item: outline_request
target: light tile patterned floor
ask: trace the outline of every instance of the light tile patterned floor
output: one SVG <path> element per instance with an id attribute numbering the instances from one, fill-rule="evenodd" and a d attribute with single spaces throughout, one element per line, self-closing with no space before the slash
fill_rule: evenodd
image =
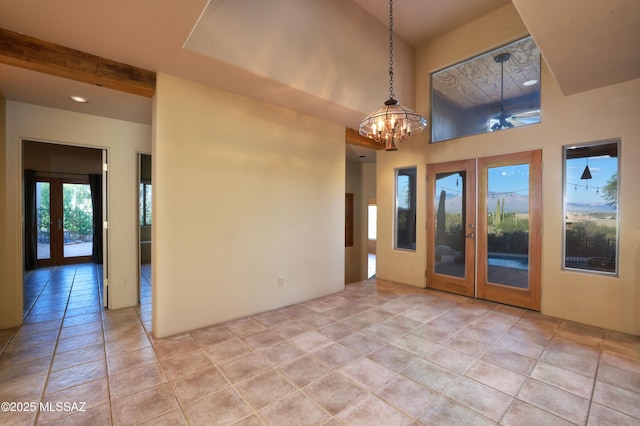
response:
<path id="1" fill-rule="evenodd" d="M 84 402 L 84 412 L 46 410 L 0 413 L 0 424 L 174 424 L 303 425 L 307 424 L 386 425 L 539 424 L 640 425 L 640 339 L 507 306 L 375 280 L 348 285 L 345 292 L 160 340 L 150 338 L 150 274 L 145 268 L 140 307 L 104 312 L 99 301 L 98 274 L 92 264 L 39 270 L 29 275 L 27 283 L 37 294 L 21 329 L 0 331 L 0 401 L 29 402 Z"/>

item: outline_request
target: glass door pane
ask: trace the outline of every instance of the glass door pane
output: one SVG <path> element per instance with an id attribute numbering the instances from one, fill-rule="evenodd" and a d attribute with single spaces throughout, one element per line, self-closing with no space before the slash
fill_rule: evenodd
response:
<path id="1" fill-rule="evenodd" d="M 64 248 L 63 252 L 65 258 L 71 257 L 88 256 L 92 256 L 93 236 L 93 212 L 90 188 L 89 184 L 67 183 L 63 183 L 63 236 Z"/>
<path id="2" fill-rule="evenodd" d="M 36 204 L 37 226 L 37 260 L 51 259 L 51 197 L 50 199 L 51 190 L 49 182 L 36 182 Z"/>
<path id="3" fill-rule="evenodd" d="M 427 165 L 427 268 L 426 287 L 471 296 L 475 296 L 475 169 L 475 159 Z"/>
<path id="4" fill-rule="evenodd" d="M 528 288 L 529 242 L 529 163 L 496 167 L 489 167 L 487 173 L 487 184 L 486 201 L 488 209 L 487 225 L 488 282 L 521 288 Z"/>
<path id="5" fill-rule="evenodd" d="M 463 201 L 466 182 L 466 171 L 436 173 L 436 189 L 434 202 L 436 206 L 435 225 L 435 273 L 464 278 L 466 274 L 465 267 L 465 247 L 466 239 L 465 234 L 466 222 L 464 213 L 465 207 Z"/>

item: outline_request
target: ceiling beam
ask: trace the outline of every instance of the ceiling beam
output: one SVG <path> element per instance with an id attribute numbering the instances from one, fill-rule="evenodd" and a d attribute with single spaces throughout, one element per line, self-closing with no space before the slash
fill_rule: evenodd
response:
<path id="1" fill-rule="evenodd" d="M 347 127 L 345 133 L 345 140 L 346 144 L 355 145 L 371 149 L 380 150 L 384 149 L 384 145 L 364 136 L 360 135 L 358 131 Z"/>
<path id="2" fill-rule="evenodd" d="M 153 97 L 155 93 L 156 73 L 150 71 L 80 51 L 0 28 L 0 63 L 78 81 L 149 98 Z"/>

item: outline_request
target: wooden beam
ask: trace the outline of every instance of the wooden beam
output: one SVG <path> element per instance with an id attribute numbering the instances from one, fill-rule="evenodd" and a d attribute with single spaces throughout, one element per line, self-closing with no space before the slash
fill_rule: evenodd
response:
<path id="1" fill-rule="evenodd" d="M 155 93 L 156 73 L 150 71 L 80 51 L 0 28 L 0 63 L 6 64 L 39 72 L 108 88 L 146 97 L 153 97 Z"/>
<path id="2" fill-rule="evenodd" d="M 347 127 L 345 134 L 345 140 L 346 144 L 356 145 L 371 149 L 380 150 L 384 149 L 384 145 L 376 142 L 372 139 L 360 135 L 358 131 Z"/>

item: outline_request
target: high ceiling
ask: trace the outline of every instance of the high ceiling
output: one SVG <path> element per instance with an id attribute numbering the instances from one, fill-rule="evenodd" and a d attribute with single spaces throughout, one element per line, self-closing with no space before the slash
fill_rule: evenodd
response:
<path id="1" fill-rule="evenodd" d="M 209 1 L 205 0 L 137 0 L 133 2 L 122 0 L 99 1 L 73 0 L 46 2 L 35 0 L 24 0 L 19 2 L 0 2 L 0 27 L 68 47 L 154 71 L 162 71 L 199 82 L 209 83 L 243 94 L 249 91 L 259 100 L 274 88 L 250 75 L 244 75 L 236 69 L 189 51 L 183 48 Z M 151 123 L 151 101 L 148 99 L 0 64 L 0 90 L 7 99 L 145 123 Z M 506 4 L 510 0 L 463 0 L 444 2 L 437 0 L 405 0 L 394 3 L 394 29 L 397 35 L 412 45 L 416 46 Z M 354 0 L 358 5 L 384 24 L 388 25 L 389 3 L 385 0 Z M 92 100 L 89 104 L 78 105 L 68 99 L 69 94 L 80 94 Z M 215 7 L 222 0 L 211 0 L 209 7 Z M 248 4 L 255 0 L 243 0 Z M 217 76 L 212 82 L 211 74 Z M 297 105 L 293 99 L 289 104 Z"/>
<path id="2" fill-rule="evenodd" d="M 394 31 L 397 35 L 414 47 L 418 47 L 425 43 L 510 3 L 510 0 L 396 0 L 393 5 Z M 389 24 L 389 2 L 385 0 L 352 0 L 385 25 Z"/>
<path id="3" fill-rule="evenodd" d="M 64 0 L 54 1 L 22 0 L 0 2 L 0 27 L 61 45 L 153 71 L 159 71 L 267 101 L 278 95 L 278 101 L 300 111 L 328 119 L 345 116 L 344 125 L 352 126 L 359 116 L 370 112 L 326 108 L 323 102 L 310 102 L 297 91 L 280 83 L 266 80 L 249 72 L 183 48 L 205 8 L 222 4 L 225 0 L 108 0 Z M 560 11 L 557 0 L 512 0 L 562 89 L 568 94 L 640 76 L 640 57 L 637 41 L 640 37 L 640 0 L 564 0 Z M 151 123 L 151 103 L 150 99 L 0 64 L 0 90 L 6 99 L 144 123 Z M 398 37 L 415 47 L 507 4 L 510 0 L 399 0 L 394 3 L 394 29 Z M 352 0 L 360 7 L 384 25 L 388 25 L 389 3 L 385 0 Z M 90 104 L 75 104 L 67 98 L 72 94 L 80 94 L 91 99 Z M 344 7 L 344 0 L 333 0 L 334 7 Z M 250 5 L 252 0 L 235 0 Z M 569 27 L 572 32 L 562 32 Z M 578 61 L 572 57 L 576 52 Z"/>

